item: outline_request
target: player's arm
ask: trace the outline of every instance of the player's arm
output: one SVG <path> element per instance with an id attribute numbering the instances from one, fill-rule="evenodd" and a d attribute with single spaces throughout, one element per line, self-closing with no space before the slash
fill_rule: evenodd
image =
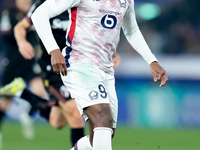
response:
<path id="1" fill-rule="evenodd" d="M 25 59 L 31 59 L 35 56 L 34 49 L 31 44 L 27 41 L 26 36 L 26 30 L 30 28 L 31 24 L 28 22 L 26 18 L 23 19 L 19 22 L 18 23 L 14 28 L 14 35 L 17 42 L 17 44 L 19 48 L 19 50 L 22 55 Z"/>
<path id="2" fill-rule="evenodd" d="M 26 37 L 27 29 L 29 29 L 32 25 L 31 17 L 32 13 L 36 10 L 35 9 L 43 2 L 39 0 L 35 2 L 31 7 L 25 18 L 23 19 L 19 22 L 18 23 L 14 28 L 14 35 L 18 45 L 19 49 L 20 52 L 25 59 L 32 59 L 35 55 L 34 49 L 31 44 L 27 41 Z"/>
<path id="3" fill-rule="evenodd" d="M 49 19 L 56 16 L 69 9 L 70 8 L 77 7 L 80 2 L 80 0 L 62 0 L 58 1 L 52 0 L 47 0 L 41 5 L 37 8 L 31 17 L 36 30 L 46 49 L 49 54 L 51 54 L 51 62 L 54 72 L 59 73 L 63 73 L 61 74 L 66 75 L 67 73 L 67 71 L 64 57 L 63 57 L 55 40 L 52 33 L 49 21 Z"/>
<path id="4" fill-rule="evenodd" d="M 164 69 L 159 65 L 157 60 L 155 56 L 152 53 L 143 36 L 141 32 L 138 27 L 135 15 L 134 7 L 134 3 L 133 1 L 125 16 L 122 28 L 126 37 L 128 41 L 135 50 L 144 58 L 146 62 L 150 65 L 153 76 L 155 82 L 161 80 L 161 82 L 160 87 L 164 86 L 167 83 L 168 79 L 168 78 Z"/>

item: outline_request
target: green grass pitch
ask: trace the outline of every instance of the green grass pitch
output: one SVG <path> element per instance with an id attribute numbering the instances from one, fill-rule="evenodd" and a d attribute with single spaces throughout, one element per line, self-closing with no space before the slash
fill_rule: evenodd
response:
<path id="1" fill-rule="evenodd" d="M 120 126 L 117 128 L 115 137 L 113 141 L 113 150 L 200 150 L 200 130 L 188 130 L 184 129 L 170 130 L 141 129 Z M 33 140 L 29 140 L 25 139 L 21 133 L 21 125 L 14 123 L 5 123 L 3 126 L 3 142 L 2 140 L 3 146 L 2 150 L 67 150 L 71 149 L 70 142 L 69 126 L 61 130 L 57 130 L 46 124 L 36 124 L 35 127 L 36 136 Z M 85 131 L 88 133 L 88 130 Z"/>

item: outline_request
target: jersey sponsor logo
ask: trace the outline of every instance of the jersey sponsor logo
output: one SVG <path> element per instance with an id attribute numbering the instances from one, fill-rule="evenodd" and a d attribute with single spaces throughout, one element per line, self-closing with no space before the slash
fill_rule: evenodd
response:
<path id="1" fill-rule="evenodd" d="M 126 8 L 126 0 L 118 0 L 120 4 L 120 6 Z"/>
<path id="2" fill-rule="evenodd" d="M 93 90 L 89 93 L 89 96 L 92 101 L 93 100 L 98 99 L 98 92 Z"/>
<path id="3" fill-rule="evenodd" d="M 54 19 L 52 22 L 52 28 L 55 29 L 64 29 L 62 30 L 66 31 L 68 26 L 68 21 L 65 20 L 63 21 L 59 19 Z"/>
<path id="4" fill-rule="evenodd" d="M 109 10 L 99 9 L 99 12 L 102 13 L 111 15 L 115 15 L 116 16 L 121 15 L 121 13 L 116 11 Z"/>
<path id="5" fill-rule="evenodd" d="M 101 24 L 104 28 L 111 29 L 115 28 L 115 27 L 117 23 L 117 18 L 113 15 L 105 15 L 101 20 Z"/>

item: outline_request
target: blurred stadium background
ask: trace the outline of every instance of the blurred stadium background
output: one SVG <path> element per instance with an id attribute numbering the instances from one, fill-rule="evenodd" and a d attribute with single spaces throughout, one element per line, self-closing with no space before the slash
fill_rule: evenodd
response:
<path id="1" fill-rule="evenodd" d="M 169 78 L 168 84 L 164 88 L 159 88 L 159 83 L 154 83 L 152 79 L 151 73 L 148 65 L 130 46 L 125 39 L 123 34 L 121 34 L 121 41 L 118 48 L 118 52 L 121 57 L 121 63 L 116 71 L 116 89 L 118 94 L 119 104 L 119 128 L 114 141 L 114 150 L 120 150 L 124 149 L 133 150 L 153 150 L 157 149 L 168 150 L 199 150 L 200 148 L 200 82 L 200 0 L 135 0 L 135 7 L 138 23 L 143 34 L 152 51 L 157 57 L 161 65 L 165 68 Z M 36 119 L 36 138 L 32 141 L 28 141 L 20 137 L 19 128 L 18 124 L 8 119 L 8 122 L 4 125 L 5 131 L 3 142 L 5 146 L 5 150 L 9 150 L 18 149 L 16 150 L 34 149 L 43 150 L 48 149 L 52 150 L 59 149 L 66 149 L 70 147 L 66 142 L 66 135 L 68 131 L 57 131 L 49 126 L 44 121 Z M 0 10 L 14 6 L 14 0 L 0 0 Z M 0 62 L 3 64 L 4 51 L 2 47 L 0 50 Z M 51 138 L 48 134 L 54 135 Z M 28 146 L 23 148 L 23 144 Z M 3 71 L 1 66 L 0 73 Z"/>

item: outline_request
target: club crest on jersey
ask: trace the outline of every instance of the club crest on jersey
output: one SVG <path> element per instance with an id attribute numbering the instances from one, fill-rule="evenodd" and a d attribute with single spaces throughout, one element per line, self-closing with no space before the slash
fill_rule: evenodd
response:
<path id="1" fill-rule="evenodd" d="M 93 100 L 98 99 L 98 92 L 97 92 L 93 90 L 89 93 L 89 94 L 90 99 Z"/>
<path id="2" fill-rule="evenodd" d="M 126 0 L 118 0 L 120 4 L 120 6 L 126 8 Z"/>

